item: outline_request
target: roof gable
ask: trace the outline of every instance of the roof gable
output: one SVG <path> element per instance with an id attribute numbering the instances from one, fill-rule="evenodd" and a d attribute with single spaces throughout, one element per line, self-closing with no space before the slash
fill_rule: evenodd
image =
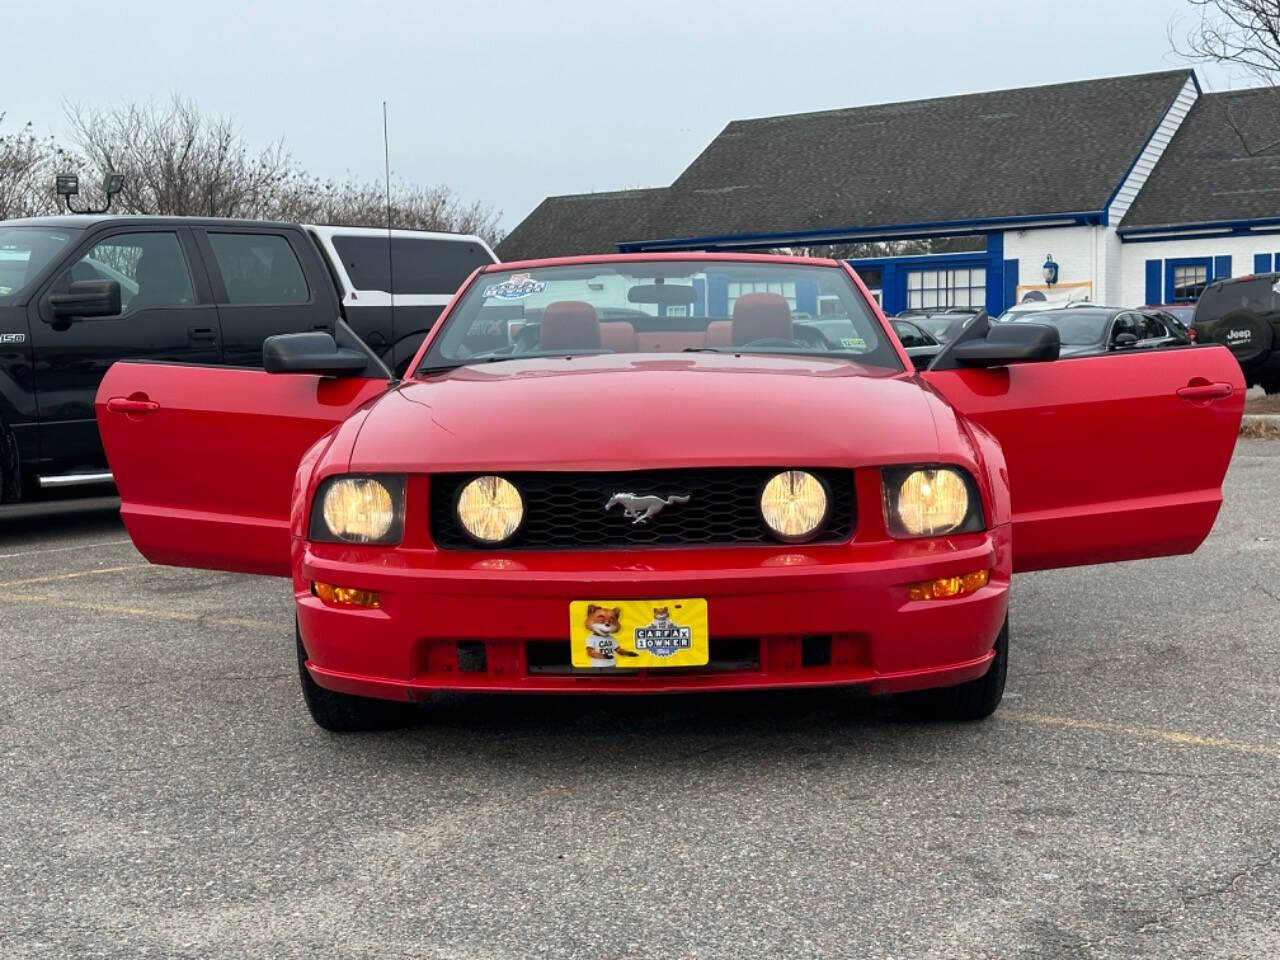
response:
<path id="1" fill-rule="evenodd" d="M 503 261 L 584 254 L 616 252 L 616 243 L 635 232 L 665 188 L 649 188 L 619 191 L 547 197 L 498 246 L 496 252 Z"/>
<path id="2" fill-rule="evenodd" d="M 1123 229 L 1280 217 L 1280 86 L 1202 95 L 1191 110 L 1120 225 Z"/>
<path id="3" fill-rule="evenodd" d="M 686 238 L 908 224 L 1104 210 L 1192 73 L 1175 71 L 731 122 L 661 197 L 640 231 L 618 240 Z"/>

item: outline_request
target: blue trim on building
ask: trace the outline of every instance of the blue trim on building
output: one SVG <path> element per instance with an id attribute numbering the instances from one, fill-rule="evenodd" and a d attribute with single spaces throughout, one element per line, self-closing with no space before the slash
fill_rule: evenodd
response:
<path id="1" fill-rule="evenodd" d="M 1253 260 L 1253 271 L 1255 274 L 1268 273 L 1271 271 L 1272 261 L 1272 255 L 1268 253 L 1255 254 Z"/>
<path id="2" fill-rule="evenodd" d="M 806 313 L 814 317 L 818 317 L 818 300 L 819 288 L 816 280 L 810 277 L 801 277 L 795 281 L 796 301 L 796 311 Z"/>
<path id="3" fill-rule="evenodd" d="M 1214 256 L 1213 279 L 1219 279 L 1228 278 L 1233 275 L 1232 264 L 1232 258 L 1229 254 L 1225 256 Z"/>
<path id="4" fill-rule="evenodd" d="M 1280 233 L 1280 217 L 1241 220 L 1208 221 L 1159 227 L 1119 228 L 1118 234 L 1122 242 L 1151 242 L 1169 239 L 1181 239 L 1188 236 L 1210 238 L 1238 235 L 1263 235 Z"/>
<path id="5" fill-rule="evenodd" d="M 1162 303 L 1188 302 L 1174 300 L 1174 272 L 1177 267 L 1192 266 L 1203 266 L 1206 270 L 1205 284 L 1211 283 L 1214 278 L 1214 257 L 1193 257 L 1189 258 L 1168 258 L 1164 259 L 1165 293 Z M 1228 273 L 1229 271 L 1229 258 L 1217 258 L 1228 260 Z"/>
<path id="6" fill-rule="evenodd" d="M 618 243 L 618 250 L 624 253 L 667 250 L 686 250 L 742 249 L 810 244 L 851 240 L 906 239 L 936 236 L 942 233 L 980 233 L 1002 229 L 1033 229 L 1035 224 L 1051 227 L 1106 224 L 1105 211 L 1078 211 L 977 219 L 962 219 L 909 224 L 887 224 L 863 227 L 851 226 L 833 229 L 742 234 L 629 241 Z"/>
<path id="7" fill-rule="evenodd" d="M 1145 303 L 1150 304 L 1156 304 L 1165 302 L 1162 293 L 1161 281 L 1163 261 L 1159 259 L 1148 259 L 1145 263 Z"/>
<path id="8" fill-rule="evenodd" d="M 697 317 L 703 317 L 707 316 L 707 289 L 706 280 L 699 278 L 694 278 L 692 283 L 695 293 L 695 301 L 693 307 L 693 314 Z"/>
<path id="9" fill-rule="evenodd" d="M 1019 281 L 1019 261 L 1015 259 L 1004 259 L 1003 294 L 999 311 L 992 315 L 996 315 L 1015 303 L 1017 299 L 1017 288 Z M 992 309 L 989 305 L 988 312 L 992 314 Z"/>
<path id="10" fill-rule="evenodd" d="M 920 270 L 985 269 L 985 292 L 986 308 L 991 315 L 996 316 L 1015 301 L 1018 278 L 1018 261 L 1003 259 L 1003 234 L 996 232 L 986 236 L 987 249 L 982 251 L 890 257 L 853 259 L 848 261 L 856 271 L 879 270 L 881 274 L 881 307 L 888 316 L 907 308 L 907 278 L 909 273 Z"/>

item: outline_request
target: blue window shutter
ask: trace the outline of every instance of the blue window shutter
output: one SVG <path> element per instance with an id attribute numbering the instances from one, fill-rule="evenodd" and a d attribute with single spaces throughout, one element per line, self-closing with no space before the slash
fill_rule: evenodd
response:
<path id="1" fill-rule="evenodd" d="M 1151 259 L 1146 261 L 1145 285 L 1146 289 L 1145 297 L 1148 304 L 1156 304 L 1164 301 L 1161 291 L 1161 283 L 1162 261 L 1158 259 Z"/>
<path id="2" fill-rule="evenodd" d="M 1229 278 L 1232 274 L 1232 260 L 1231 256 L 1218 256 L 1214 258 L 1212 279 Z"/>
<path id="3" fill-rule="evenodd" d="M 1261 254 L 1255 254 L 1253 270 L 1255 274 L 1267 273 L 1271 271 L 1271 267 L 1272 259 L 1271 254 L 1263 253 Z"/>
<path id="4" fill-rule="evenodd" d="M 1016 303 L 1017 289 L 1019 282 L 1019 267 L 1020 261 L 1016 259 L 1006 259 L 1004 263 L 1003 299 L 996 309 L 988 311 L 994 316 L 998 316 L 1004 310 Z"/>

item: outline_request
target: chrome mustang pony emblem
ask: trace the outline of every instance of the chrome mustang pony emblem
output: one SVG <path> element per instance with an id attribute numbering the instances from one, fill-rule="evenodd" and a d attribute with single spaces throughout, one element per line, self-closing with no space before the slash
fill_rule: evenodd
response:
<path id="1" fill-rule="evenodd" d="M 673 495 L 664 498 L 653 495 L 640 496 L 629 492 L 619 492 L 611 496 L 605 506 L 606 512 L 616 505 L 622 505 L 626 517 L 632 521 L 633 525 L 645 522 L 669 505 L 689 502 L 689 496 Z"/>

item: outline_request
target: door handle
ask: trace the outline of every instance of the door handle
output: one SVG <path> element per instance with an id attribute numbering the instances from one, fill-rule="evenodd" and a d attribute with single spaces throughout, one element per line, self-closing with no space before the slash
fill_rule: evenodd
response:
<path id="1" fill-rule="evenodd" d="M 1201 383 L 1193 383 L 1178 389 L 1176 392 L 1179 397 L 1192 401 L 1204 401 L 1228 397 L 1234 392 L 1231 383 L 1221 382 L 1211 383 L 1203 382 Z"/>
<path id="2" fill-rule="evenodd" d="M 121 414 L 139 415 L 151 413 L 159 409 L 159 404 L 153 400 L 133 397 L 114 397 L 108 399 L 106 406 L 108 411 Z"/>
<path id="3" fill-rule="evenodd" d="M 191 340 L 198 341 L 212 341 L 216 340 L 217 333 L 213 328 L 205 327 L 191 327 L 189 330 L 189 336 Z"/>

